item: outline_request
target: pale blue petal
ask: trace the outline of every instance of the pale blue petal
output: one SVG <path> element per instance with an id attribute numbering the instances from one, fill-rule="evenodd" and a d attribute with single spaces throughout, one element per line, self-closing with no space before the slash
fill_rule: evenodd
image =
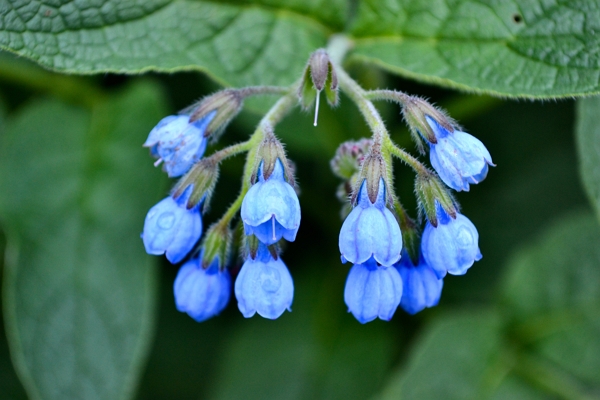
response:
<path id="1" fill-rule="evenodd" d="M 481 258 L 478 246 L 478 233 L 475 227 L 469 219 L 463 215 L 459 213 L 455 220 L 451 220 L 446 224 L 439 224 L 435 229 L 428 221 L 424 230 L 421 243 L 421 248 L 426 262 L 436 273 L 439 278 L 443 278 L 448 273 L 456 275 L 462 275 L 472 266 L 475 261 Z"/>
<path id="2" fill-rule="evenodd" d="M 364 264 L 357 264 L 352 267 L 350 271 L 345 285 L 344 298 L 349 310 L 359 322 L 366 323 L 371 321 L 378 317 L 383 320 L 390 320 L 398 306 L 402 295 L 402 282 L 399 274 L 395 268 L 378 266 L 371 260 Z"/>
<path id="3" fill-rule="evenodd" d="M 238 307 L 243 315 L 247 318 L 252 317 L 256 312 L 264 318 L 275 319 L 282 315 L 285 310 L 291 310 L 294 289 L 292 279 L 286 266 L 280 258 L 276 260 L 270 258 L 268 262 L 261 261 L 261 257 L 257 257 L 256 261 L 249 258 L 244 263 L 235 283 L 235 294 L 238 301 Z"/>
<path id="4" fill-rule="evenodd" d="M 200 266 L 200 259 L 193 259 L 184 264 L 180 269 L 174 283 L 174 293 L 177 310 L 185 312 L 198 322 L 203 321 L 211 317 L 219 314 L 225 307 L 229 300 L 231 287 L 231 279 L 228 270 L 220 271 L 216 267 L 212 266 L 205 270 Z"/>

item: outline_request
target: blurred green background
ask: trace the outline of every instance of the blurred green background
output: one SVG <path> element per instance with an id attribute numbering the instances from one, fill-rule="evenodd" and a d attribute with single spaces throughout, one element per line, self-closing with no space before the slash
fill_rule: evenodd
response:
<path id="1" fill-rule="evenodd" d="M 335 191 L 338 183 L 328 164 L 340 142 L 370 135 L 358 111 L 345 96 L 335 111 L 322 104 L 318 127 L 312 127 L 312 115 L 297 110 L 275 129 L 297 167 L 297 179 L 301 188 L 302 224 L 296 241 L 287 246 L 283 257 L 296 283 L 293 310 L 275 321 L 241 317 L 233 297 L 223 314 L 201 324 L 174 309 L 172 286 L 178 268 L 159 257 L 142 256 L 149 268 L 158 263 L 158 284 L 149 290 L 158 294 L 156 306 L 149 311 L 149 356 L 139 355 L 139 383 L 130 382 L 137 399 L 363 399 L 375 398 L 448 399 L 519 399 L 600 398 L 600 304 L 598 272 L 600 268 L 598 228 L 580 183 L 574 134 L 575 102 L 571 100 L 538 102 L 493 99 L 422 85 L 355 65 L 350 71 L 366 88 L 387 87 L 425 96 L 445 109 L 488 147 L 496 164 L 484 182 L 457 196 L 463 211 L 478 227 L 483 258 L 464 276 L 447 276 L 440 305 L 411 317 L 399 309 L 391 322 L 375 321 L 362 326 L 348 313 L 343 301 L 343 287 L 349 266 L 340 264 L 337 240 L 341 222 Z M 70 120 L 32 121 L 28 109 L 46 101 L 57 102 L 77 112 L 90 112 L 89 96 L 117 97 L 137 86 L 151 87 L 125 101 L 147 124 L 127 131 L 133 145 L 122 148 L 120 156 L 145 164 L 144 173 L 121 169 L 102 169 L 102 162 L 86 164 L 90 176 L 103 170 L 103 179 L 121 182 L 113 191 L 86 194 L 96 200 L 95 209 L 108 220 L 121 217 L 112 210 L 112 198 L 134 199 L 127 205 L 142 205 L 131 221 L 141 233 L 145 211 L 167 193 L 173 182 L 150 168 L 153 160 L 141 146 L 154 123 L 218 88 L 199 73 L 156 74 L 132 77 L 109 74 L 89 77 L 71 77 L 44 71 L 20 59 L 3 55 L 0 64 L 0 86 L 2 163 L 3 231 L 0 248 L 6 252 L 7 236 L 24 225 L 7 197 L 37 198 L 26 211 L 29 218 L 45 219 L 42 205 L 62 183 L 28 184 L 22 168 L 35 166 L 35 159 L 19 165 L 30 145 L 34 152 L 52 152 L 31 140 L 16 146 L 14 127 L 25 123 L 39 126 L 56 122 L 55 132 L 72 129 Z M 210 211 L 204 217 L 205 227 L 217 219 L 239 192 L 243 158 L 225 161 Z M 11 364 L 6 336 L 0 338 L 0 398 L 21 399 L 27 398 Z M 218 144 L 207 151 L 243 140 L 252 132 L 261 116 L 250 102 L 247 109 L 230 126 Z M 396 142 L 416 154 L 397 107 L 383 102 L 378 105 Z M 399 163 L 395 167 L 395 187 L 412 215 L 416 217 L 412 171 Z M 121 252 L 143 253 L 142 241 L 134 237 Z M 61 372 L 40 371 L 55 380 L 65 379 Z M 106 289 L 117 275 L 106 275 Z M 231 271 L 237 271 L 241 263 L 238 258 Z M 32 239 L 29 249 L 42 244 Z M 78 235 L 94 235 L 83 228 Z M 115 294 L 108 289 L 105 294 L 108 300 Z M 16 175 L 21 184 L 6 177 Z M 116 265 L 116 269 L 127 269 L 130 265 Z M 133 316 L 142 311 L 128 310 Z"/>

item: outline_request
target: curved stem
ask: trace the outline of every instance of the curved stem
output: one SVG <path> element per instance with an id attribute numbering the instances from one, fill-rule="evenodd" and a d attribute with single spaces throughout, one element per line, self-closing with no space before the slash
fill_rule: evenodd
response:
<path id="1" fill-rule="evenodd" d="M 384 89 L 379 89 L 377 90 L 365 91 L 365 98 L 376 101 L 381 100 L 393 101 L 398 103 L 402 105 L 405 105 L 407 101 L 410 96 L 400 91 Z"/>
<path id="2" fill-rule="evenodd" d="M 230 157 L 250 150 L 252 146 L 251 140 L 247 140 L 247 141 L 235 144 L 222 149 L 212 154 L 209 158 L 216 163 L 218 163 Z"/>
<path id="3" fill-rule="evenodd" d="M 251 86 L 242 88 L 236 90 L 243 98 L 254 95 L 271 94 L 275 94 L 284 95 L 290 92 L 290 87 L 276 86 Z"/>
<path id="4" fill-rule="evenodd" d="M 426 167 L 414 157 L 409 153 L 402 149 L 396 146 L 389 137 L 388 137 L 385 143 L 385 146 L 391 153 L 393 155 L 400 159 L 412 168 L 415 172 L 420 173 L 426 173 L 427 171 Z"/>

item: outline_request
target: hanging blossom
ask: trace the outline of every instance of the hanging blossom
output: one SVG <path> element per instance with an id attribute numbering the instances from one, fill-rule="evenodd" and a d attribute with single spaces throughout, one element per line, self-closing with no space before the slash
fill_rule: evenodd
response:
<path id="1" fill-rule="evenodd" d="M 159 160 L 154 164 L 157 166 L 163 163 L 163 168 L 167 173 L 169 177 L 178 177 L 184 174 L 198 161 L 203 157 L 207 144 L 207 139 L 205 136 L 206 129 L 216 113 L 213 111 L 204 117 L 194 122 L 190 123 L 190 115 L 174 115 L 163 118 L 151 132 L 143 146 L 149 147 L 152 155 Z"/>
<path id="2" fill-rule="evenodd" d="M 202 220 L 199 204 L 189 210 L 186 206 L 190 190 L 186 190 L 184 194 L 177 199 L 168 196 L 150 209 L 145 219 L 142 237 L 146 252 L 152 255 L 160 255 L 165 254 L 170 263 L 177 263 L 183 260 L 187 254 L 191 251 L 202 235 Z"/>
<path id="3" fill-rule="evenodd" d="M 415 314 L 426 308 L 436 306 L 440 299 L 443 286 L 443 279 L 438 278 L 435 272 L 425 261 L 420 251 L 418 261 L 415 265 L 407 252 L 403 251 L 402 257 L 395 267 L 400 274 L 402 280 L 403 288 L 402 296 L 400 304 L 403 309 L 410 314 Z"/>
<path id="4" fill-rule="evenodd" d="M 402 237 L 398 223 L 395 217 L 385 205 L 386 192 L 384 179 L 380 178 L 376 200 L 372 203 L 369 198 L 367 190 L 366 179 L 362 182 L 357 199 L 357 203 L 343 223 L 339 238 L 339 247 L 341 254 L 342 262 L 350 261 L 355 264 L 361 264 L 373 257 L 376 262 L 385 266 L 390 266 L 399 260 L 402 247 Z"/>
<path id="5" fill-rule="evenodd" d="M 244 225 L 245 235 L 254 235 L 263 243 L 270 246 L 283 238 L 288 241 L 294 241 L 299 228 L 301 218 L 299 201 L 296 193 L 293 188 L 285 179 L 284 166 L 278 157 L 272 172 L 267 178 L 264 174 L 264 160 L 260 163 L 257 174 L 258 180 L 249 190 L 243 200 L 241 211 L 241 217 Z"/>
<path id="6" fill-rule="evenodd" d="M 258 247 L 255 255 L 249 254 L 244 263 L 235 282 L 235 295 L 238 302 L 238 307 L 244 317 L 249 318 L 257 313 L 265 318 L 275 319 L 281 316 L 286 310 L 291 311 L 291 305 L 293 300 L 294 288 L 292 278 L 286 266 L 277 254 L 273 255 L 263 243 L 258 243 Z"/>
<path id="7" fill-rule="evenodd" d="M 438 224 L 435 228 L 428 219 L 426 223 L 421 242 L 421 248 L 423 256 L 428 265 L 434 270 L 438 278 L 442 278 L 448 273 L 454 275 L 463 275 L 473 265 L 475 261 L 479 261 L 482 257 L 478 244 L 479 235 L 475 226 L 467 217 L 457 212 L 455 218 L 450 217 L 441 207 L 437 207 L 437 216 Z"/>

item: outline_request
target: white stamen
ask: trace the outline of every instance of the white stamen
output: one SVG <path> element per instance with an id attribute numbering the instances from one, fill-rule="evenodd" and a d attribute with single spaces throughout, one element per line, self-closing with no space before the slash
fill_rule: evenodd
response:
<path id="1" fill-rule="evenodd" d="M 164 159 L 160 158 L 155 162 L 154 161 L 154 166 L 157 167 L 164 161 L 162 160 Z"/>
<path id="2" fill-rule="evenodd" d="M 272 216 L 272 232 L 273 230 L 272 240 L 276 240 L 275 223 L 275 218 L 273 214 Z"/>
<path id="3" fill-rule="evenodd" d="M 319 107 L 320 94 L 320 91 L 318 92 L 317 93 L 315 110 L 314 125 L 316 128 L 317 124 Z"/>

